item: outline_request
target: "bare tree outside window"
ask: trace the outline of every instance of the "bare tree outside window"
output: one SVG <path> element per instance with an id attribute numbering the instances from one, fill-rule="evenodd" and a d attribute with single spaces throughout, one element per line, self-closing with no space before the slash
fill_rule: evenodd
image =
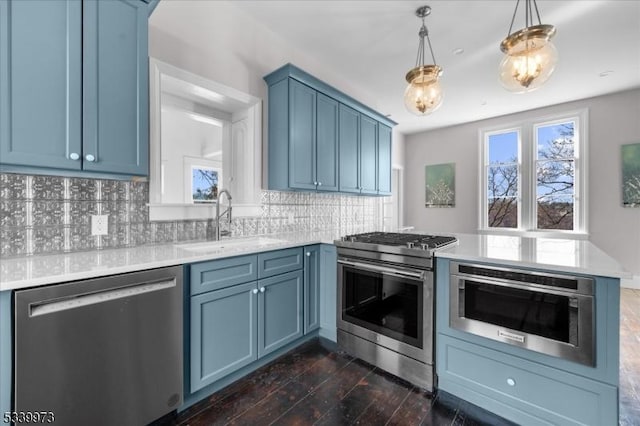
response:
<path id="1" fill-rule="evenodd" d="M 501 165 L 488 168 L 488 227 L 518 228 L 517 202 L 518 174 L 516 166 Z M 515 163 L 517 158 L 512 158 Z"/>
<path id="2" fill-rule="evenodd" d="M 574 218 L 575 155 L 574 122 L 568 122 L 538 128 L 537 135 L 538 158 L 536 166 L 537 182 L 537 229 L 547 229 L 573 230 Z"/>
<path id="3" fill-rule="evenodd" d="M 588 232 L 586 217 L 587 194 L 585 190 L 588 164 L 584 155 L 587 151 L 586 131 L 587 111 L 583 110 L 574 114 L 534 121 L 524 121 L 515 126 L 498 130 L 482 130 L 482 156 L 484 169 L 483 180 L 483 199 L 481 205 L 481 223 L 485 229 L 512 229 L 520 231 L 557 231 Z M 628 184 L 630 191 L 640 187 L 640 180 Z"/>
<path id="4" fill-rule="evenodd" d="M 212 169 L 198 168 L 192 168 L 192 198 L 195 203 L 202 203 L 217 201 L 218 189 L 218 172 Z"/>
<path id="5" fill-rule="evenodd" d="M 503 133 L 498 133 L 490 135 L 487 142 L 488 153 L 487 178 L 487 223 L 489 227 L 498 228 L 518 228 L 518 183 L 519 179 L 518 160 L 519 132 L 510 131 Z"/>

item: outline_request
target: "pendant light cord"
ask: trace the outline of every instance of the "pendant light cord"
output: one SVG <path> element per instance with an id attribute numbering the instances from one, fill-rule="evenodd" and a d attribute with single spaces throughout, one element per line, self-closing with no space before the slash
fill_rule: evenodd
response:
<path id="1" fill-rule="evenodd" d="M 525 28 L 532 26 L 533 22 L 533 15 L 532 2 L 533 4 L 533 8 L 535 8 L 535 11 L 539 25 L 541 25 L 541 20 L 539 10 L 537 5 L 536 0 L 525 0 Z M 519 6 L 520 0 L 517 1 L 509 29 L 507 37 L 511 35 L 517 12 Z"/>
<path id="2" fill-rule="evenodd" d="M 420 38 L 418 50 L 416 62 L 416 67 L 425 67 L 425 45 L 424 40 L 426 35 L 427 41 L 434 65 L 437 64 L 429 37 L 429 33 L 424 21 L 426 19 L 422 16 L 422 25 L 419 31 L 419 36 Z"/>

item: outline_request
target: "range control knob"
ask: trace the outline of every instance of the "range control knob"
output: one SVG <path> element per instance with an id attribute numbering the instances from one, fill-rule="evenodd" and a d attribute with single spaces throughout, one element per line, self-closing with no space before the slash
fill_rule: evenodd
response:
<path id="1" fill-rule="evenodd" d="M 350 242 L 356 242 L 356 240 L 357 240 L 355 236 L 350 236 L 352 237 L 348 237 Z"/>
<path id="2" fill-rule="evenodd" d="M 406 245 L 406 247 L 412 249 L 410 248 L 414 248 L 414 243 L 412 242 L 407 242 Z"/>
<path id="3" fill-rule="evenodd" d="M 429 245 L 426 243 L 422 243 L 421 246 L 422 249 L 425 250 L 429 250 Z"/>

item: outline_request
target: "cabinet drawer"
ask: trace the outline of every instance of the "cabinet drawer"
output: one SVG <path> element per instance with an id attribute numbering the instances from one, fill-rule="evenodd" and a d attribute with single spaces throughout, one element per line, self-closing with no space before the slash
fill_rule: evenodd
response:
<path id="1" fill-rule="evenodd" d="M 245 283 L 256 280 L 258 276 L 257 271 L 257 256 L 253 255 L 248 255 L 194 264 L 190 265 L 190 294 L 193 295 L 224 288 L 234 285 Z"/>
<path id="2" fill-rule="evenodd" d="M 262 279 L 268 277 L 281 274 L 292 271 L 302 269 L 303 265 L 303 250 L 302 247 L 294 248 L 268 252 L 258 254 L 258 278 Z"/>
<path id="3" fill-rule="evenodd" d="M 506 412 L 497 412 L 494 405 L 484 407 L 519 423 L 530 424 L 531 415 L 542 420 L 558 424 L 579 424 L 592 425 L 617 424 L 617 391 L 615 387 L 483 347 L 438 334 L 438 372 L 441 389 L 483 406 L 486 397 L 499 405 L 506 405 L 510 409 Z M 458 389 L 464 389 L 470 394 L 460 395 Z M 477 399 L 478 393 L 483 398 Z"/>

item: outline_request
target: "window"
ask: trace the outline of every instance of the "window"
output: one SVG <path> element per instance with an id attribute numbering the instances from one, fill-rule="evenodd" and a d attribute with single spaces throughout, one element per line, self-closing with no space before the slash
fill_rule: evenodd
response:
<path id="1" fill-rule="evenodd" d="M 192 166 L 191 171 L 191 187 L 192 201 L 195 203 L 210 203 L 216 201 L 218 193 L 220 171 L 216 169 L 204 166 Z"/>
<path id="2" fill-rule="evenodd" d="M 533 231 L 549 233 L 586 233 L 586 144 L 586 110 L 550 119 L 541 119 L 498 129 L 489 129 L 481 131 L 482 143 L 482 187 L 480 227 L 485 230 L 520 231 Z"/>

